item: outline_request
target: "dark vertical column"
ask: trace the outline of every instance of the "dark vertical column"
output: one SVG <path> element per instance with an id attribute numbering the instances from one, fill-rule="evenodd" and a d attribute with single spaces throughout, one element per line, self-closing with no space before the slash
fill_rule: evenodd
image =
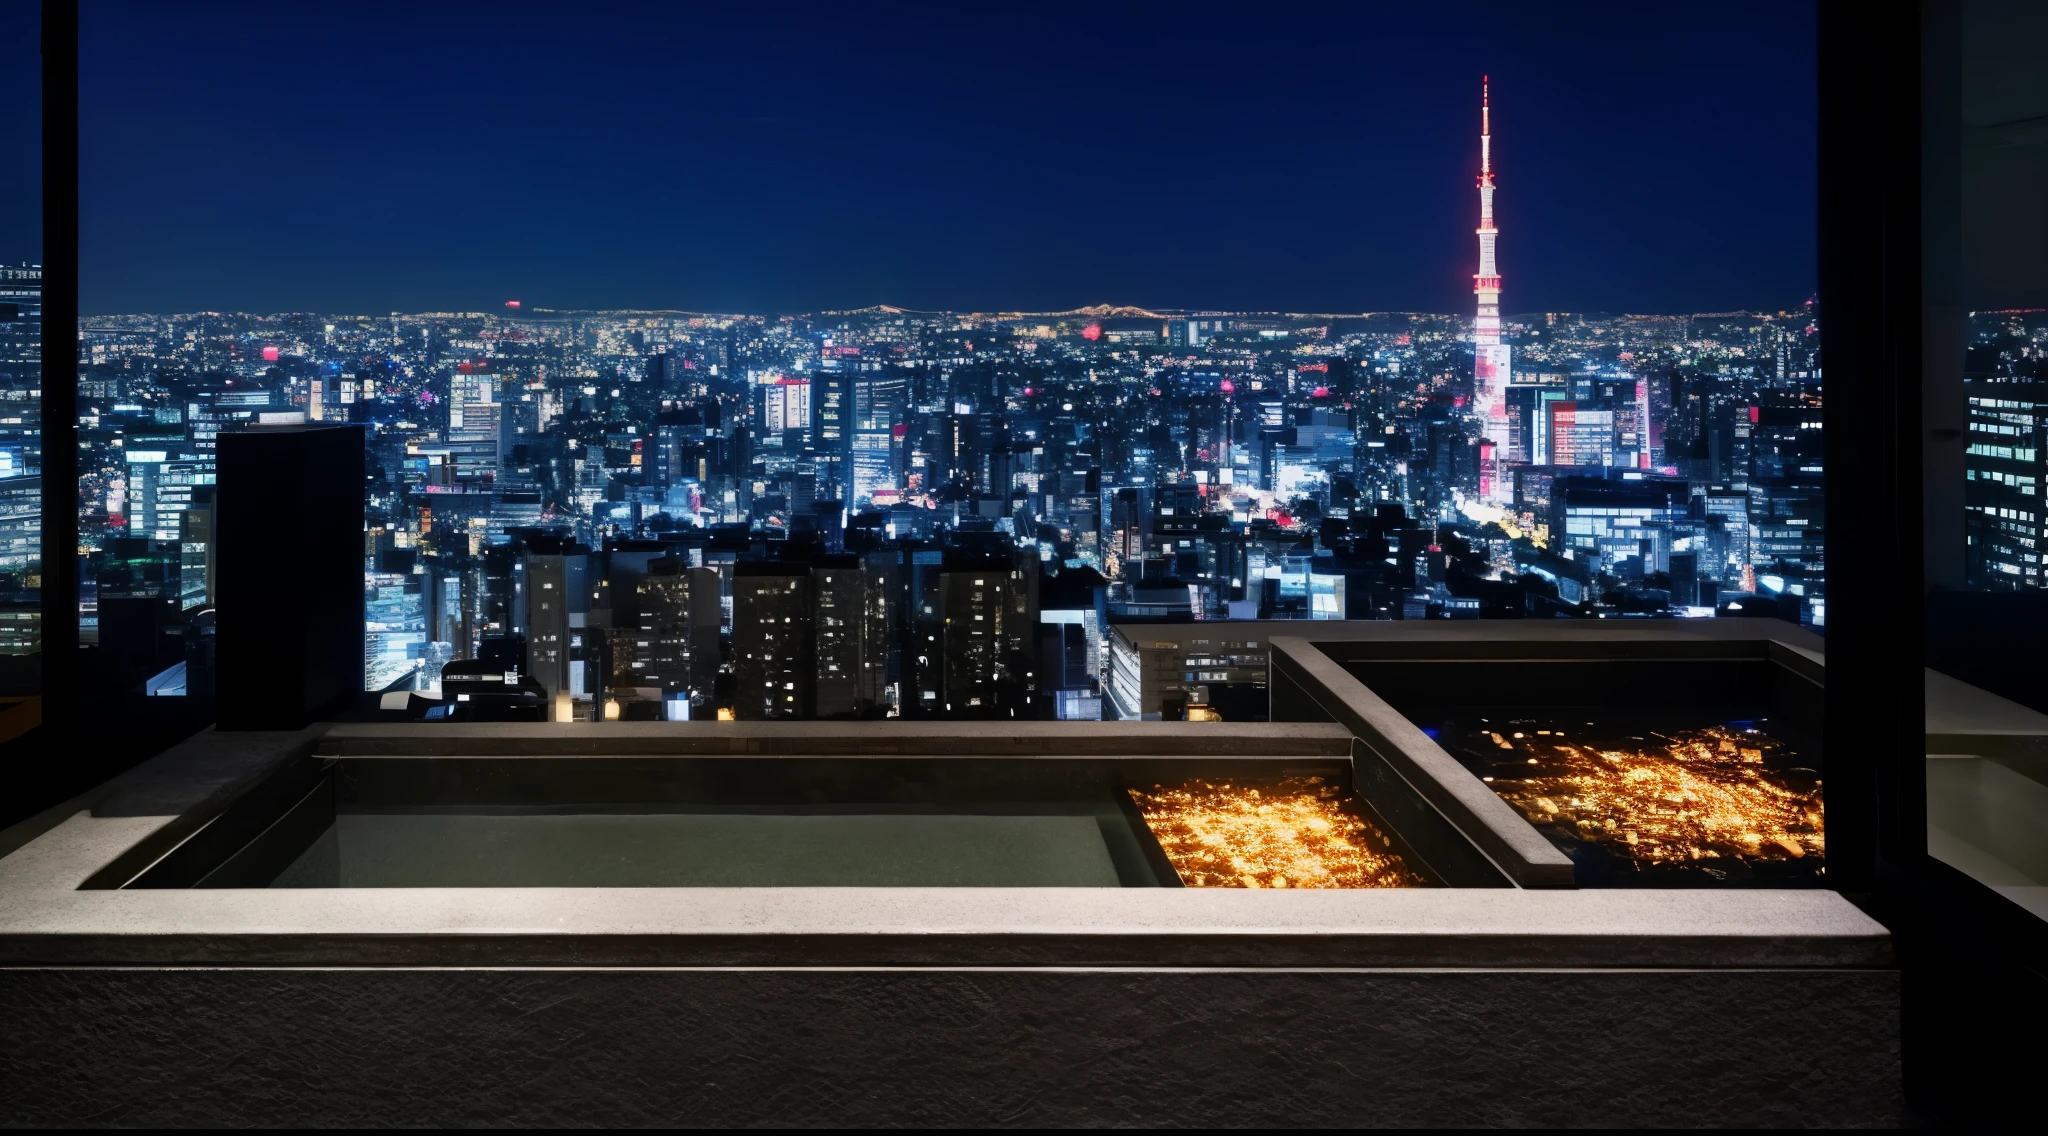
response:
<path id="1" fill-rule="evenodd" d="M 1819 294 L 1826 423 L 1828 680 L 1826 738 L 1829 875 L 1833 887 L 1866 890 L 1875 879 L 1879 857 L 1916 864 L 1925 852 L 1920 388 L 1921 330 L 1919 14 L 1917 5 L 1896 0 L 1822 0 L 1819 10 Z"/>
<path id="2" fill-rule="evenodd" d="M 220 729 L 294 729 L 347 710 L 364 686 L 364 442 L 361 427 L 261 427 L 219 435 L 215 523 L 218 589 L 216 624 L 217 723 Z"/>
<path id="3" fill-rule="evenodd" d="M 42 16 L 42 180 L 43 250 L 41 376 L 42 485 L 41 542 L 42 580 L 41 639 L 43 718 L 58 727 L 72 719 L 78 692 L 79 621 L 77 389 L 78 357 L 78 12 L 76 0 L 44 0 Z"/>
<path id="4" fill-rule="evenodd" d="M 1929 591 L 1966 588 L 1965 471 L 1968 418 L 1963 376 L 1970 333 L 1962 261 L 1962 4 L 1957 0 L 1932 0 L 1922 6 L 1922 109 L 1923 340 L 1922 409 L 1925 444 L 1923 480 L 1923 587 Z"/>

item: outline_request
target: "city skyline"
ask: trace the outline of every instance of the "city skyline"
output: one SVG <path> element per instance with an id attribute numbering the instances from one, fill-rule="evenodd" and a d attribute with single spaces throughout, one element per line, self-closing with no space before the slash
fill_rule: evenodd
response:
<path id="1" fill-rule="evenodd" d="M 1002 716 L 1152 717 L 1181 701 L 1240 718 L 1263 696 L 1256 651 L 1216 651 L 1186 664 L 1183 694 L 1115 667 L 1109 621 L 1705 615 L 1724 607 L 1822 622 L 1817 466 L 1819 389 L 1810 311 L 1674 317 L 1550 315 L 1504 325 L 1516 366 L 1495 373 L 1500 412 L 1479 419 L 1470 315 L 1314 317 L 1083 309 L 1041 314 L 922 313 L 877 309 L 798 317 L 528 310 L 379 316 L 126 315 L 82 322 L 83 537 L 95 545 L 88 625 L 135 603 L 201 629 L 210 602 L 212 451 L 230 431 L 293 423 L 352 423 L 366 430 L 367 684 L 443 690 L 473 666 L 519 671 L 567 713 L 757 714 L 731 699 L 750 682 L 794 683 L 794 714 L 959 715 L 976 698 Z M 941 603 L 1025 624 L 978 664 L 934 624 L 942 655 L 912 645 Z M 766 623 L 813 625 L 820 655 L 750 679 L 745 647 Z M 578 624 L 550 630 L 533 604 L 538 580 L 569 594 Z M 847 638 L 832 612 L 870 608 L 880 622 Z M 828 659 L 873 683 L 835 686 Z M 990 575 L 1008 583 L 980 609 Z"/>
<path id="2" fill-rule="evenodd" d="M 940 224 L 897 227 L 880 246 L 834 239 L 803 250 L 807 289 L 859 293 L 864 305 L 575 306 L 576 269 L 547 272 L 545 226 L 500 218 L 501 246 L 534 255 L 489 296 L 423 272 L 396 227 L 361 238 L 328 276 L 366 259 L 432 303 L 387 312 L 334 305 L 87 314 L 79 321 L 81 624 L 104 658 L 153 696 L 211 692 L 225 454 L 274 431 L 347 424 L 363 439 L 363 687 L 416 716 L 535 715 L 555 720 L 866 717 L 1237 719 L 1263 713 L 1265 657 L 1258 638 L 1140 644 L 1116 624 L 1375 619 L 1699 617 L 1762 613 L 1821 629 L 1826 619 L 1821 367 L 1810 285 L 1680 315 L 1561 310 L 1541 304 L 1590 256 L 1624 277 L 1631 262 L 1598 231 L 1561 249 L 1556 203 L 1600 198 L 1586 171 L 1544 165 L 1557 141 L 1542 82 L 1523 82 L 1510 99 L 1482 72 L 1457 182 L 1476 175 L 1478 226 L 1421 279 L 1459 263 L 1467 307 L 1346 312 L 1139 303 L 918 307 L 918 297 L 1029 296 L 1046 282 L 991 262 L 971 288 L 834 276 L 846 263 L 917 252 Z M 1273 246 L 1327 268 L 1391 231 L 1439 237 L 1435 197 Z M 289 236 L 310 248 L 413 193 L 360 193 Z M 774 207 L 751 234 L 764 263 L 804 224 Z M 324 180 L 279 180 L 254 212 L 283 217 Z M 1454 151 L 1432 137 L 1417 165 L 1377 186 L 1434 189 L 1432 163 Z M 464 193 L 463 234 L 491 228 L 492 178 Z M 287 249 L 236 263 L 235 287 L 268 280 Z M 1292 295 L 1318 300 L 1358 289 L 1297 273 Z M 1087 286 L 1098 301 L 1148 298 L 1112 273 Z M 24 475 L 40 464 L 33 432 L 0 455 Z M 1199 228 L 1173 247 L 1214 260 L 1219 231 Z M 18 540 L 0 566 L 27 587 L 36 569 Z M 204 260 L 185 259 L 182 286 L 214 300 Z M 1155 239 L 1156 218 L 1104 227 L 1110 238 Z M 302 568 L 280 543 L 265 572 L 280 582 Z M 1503 313 L 1504 264 L 1512 265 L 1524 314 Z M 1629 199 L 1666 208 L 1695 183 Z M 1387 268 L 1404 301 L 1433 292 Z M 624 271 L 611 292 L 659 293 Z M 1208 172 L 1231 164 L 1210 137 Z M 1075 161 L 1038 147 L 1046 171 Z M 1196 272 L 1177 291 L 1212 290 Z"/>
<path id="3" fill-rule="evenodd" d="M 478 308 L 428 307 L 410 310 L 375 311 L 344 309 L 253 309 L 203 308 L 95 313 L 81 316 L 82 326 L 100 320 L 142 317 L 180 318 L 212 315 L 270 319 L 316 316 L 357 319 L 402 318 L 527 318 L 546 316 L 686 317 L 723 319 L 788 320 L 879 314 L 988 320 L 1039 317 L 1176 319 L 1211 315 L 1300 319 L 1438 318 L 1471 318 L 1453 309 L 1396 308 L 1356 311 L 1207 307 L 1181 308 L 1104 302 L 1067 307 L 913 308 L 886 302 L 805 310 L 692 309 L 643 306 L 560 308 L 535 305 L 522 301 Z M 1558 309 L 1503 313 L 1500 317 L 1503 333 L 1549 317 L 1609 319 L 1680 319 L 1792 313 L 1813 299 L 1810 293 L 1801 293 L 1795 303 L 1681 311 Z M 40 267 L 24 260 L 25 267 Z"/>

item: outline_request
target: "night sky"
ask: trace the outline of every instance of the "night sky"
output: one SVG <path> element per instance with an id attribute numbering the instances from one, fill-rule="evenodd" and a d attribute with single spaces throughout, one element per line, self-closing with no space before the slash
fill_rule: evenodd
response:
<path id="1" fill-rule="evenodd" d="M 1814 15 L 1802 3 L 1403 5 L 1084 6 L 664 5 L 477 3 L 95 3 L 83 28 L 83 309 L 88 313 L 200 310 L 371 312 L 491 308 L 515 296 L 531 307 L 796 312 L 883 302 L 931 310 L 1058 309 L 1101 302 L 1228 309 L 1468 311 L 1474 266 L 1479 74 L 1493 75 L 1504 309 L 1673 312 L 1793 306 L 1813 289 Z M 35 257 L 34 118 L 23 112 L 0 124 L 0 260 Z M 34 3 L 1 0 L 0 98 L 33 108 Z"/>

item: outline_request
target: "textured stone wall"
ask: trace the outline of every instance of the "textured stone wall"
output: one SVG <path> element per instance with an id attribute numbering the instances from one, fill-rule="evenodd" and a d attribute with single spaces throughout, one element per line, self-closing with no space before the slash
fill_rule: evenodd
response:
<path id="1" fill-rule="evenodd" d="M 1896 1123 L 1900 1113 L 1896 974 L 1882 971 L 972 970 L 210 970 L 0 969 L 0 1096 L 9 1125 L 1201 1125 L 1855 1125 Z"/>

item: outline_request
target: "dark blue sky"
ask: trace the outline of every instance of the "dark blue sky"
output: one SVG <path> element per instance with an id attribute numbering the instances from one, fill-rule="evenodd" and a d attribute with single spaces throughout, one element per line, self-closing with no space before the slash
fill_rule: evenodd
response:
<path id="1" fill-rule="evenodd" d="M 89 313 L 207 309 L 369 311 L 489 308 L 512 296 L 535 306 L 797 311 L 882 302 L 933 309 L 1060 308 L 1099 302 L 1248 309 L 1464 311 L 1471 303 L 1479 74 L 1493 74 L 1505 308 L 1682 311 L 1793 305 L 1813 288 L 1813 16 L 1808 4 L 1563 4 L 1136 6 L 661 5 L 480 3 L 96 3 L 83 27 L 83 309 Z M 0 182 L 14 202 L 34 136 L 22 119 L 8 123 Z M 33 255 L 34 228 L 10 208 L 0 258 Z M 7 3 L 10 54 L 33 42 L 33 4 Z"/>

